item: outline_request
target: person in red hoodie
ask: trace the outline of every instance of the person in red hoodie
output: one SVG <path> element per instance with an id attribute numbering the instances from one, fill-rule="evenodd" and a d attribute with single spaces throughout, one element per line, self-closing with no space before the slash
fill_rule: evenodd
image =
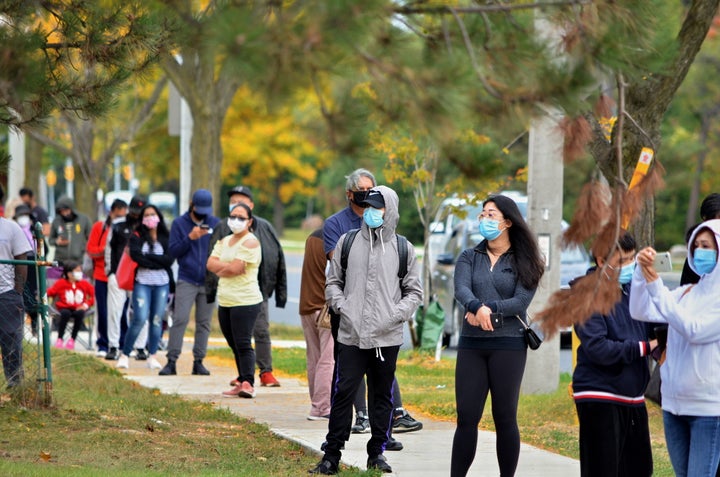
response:
<path id="1" fill-rule="evenodd" d="M 107 315 L 108 277 L 106 273 L 105 250 L 109 231 L 117 219 L 124 219 L 127 213 L 128 204 L 120 199 L 115 199 L 110 208 L 109 214 L 105 220 L 95 222 L 91 229 L 86 248 L 87 255 L 93 260 L 93 270 L 94 288 L 96 300 L 97 335 L 96 345 L 97 349 L 96 356 L 105 357 L 108 351 L 108 326 Z"/>
<path id="2" fill-rule="evenodd" d="M 82 268 L 80 264 L 71 260 L 65 260 L 63 268 L 63 275 L 47 292 L 47 296 L 56 298 L 55 306 L 60 313 L 60 321 L 58 327 L 58 337 L 55 344 L 56 348 L 63 348 L 63 337 L 68 323 L 73 318 L 73 327 L 71 336 L 64 344 L 65 349 L 74 349 L 76 338 L 82 326 L 85 313 L 94 302 L 94 290 L 91 284 L 83 278 Z"/>

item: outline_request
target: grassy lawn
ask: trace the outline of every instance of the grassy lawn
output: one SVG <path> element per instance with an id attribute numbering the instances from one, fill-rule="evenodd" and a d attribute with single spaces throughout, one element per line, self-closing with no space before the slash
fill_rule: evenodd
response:
<path id="1" fill-rule="evenodd" d="M 161 394 L 124 379 L 121 374 L 98 359 L 65 351 L 53 351 L 54 405 L 48 409 L 28 404 L 34 402 L 32 389 L 10 394 L 3 389 L 0 396 L 0 476 L 124 476 L 273 476 L 304 475 L 318 461 L 318 456 L 272 434 L 267 427 L 240 418 L 228 411 L 214 408 L 209 404 Z M 351 468 L 342 475 L 377 475 Z"/>

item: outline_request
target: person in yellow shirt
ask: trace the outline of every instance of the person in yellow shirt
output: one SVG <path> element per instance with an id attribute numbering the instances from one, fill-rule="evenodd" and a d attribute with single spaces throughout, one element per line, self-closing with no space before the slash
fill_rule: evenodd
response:
<path id="1" fill-rule="evenodd" d="M 258 270 L 261 260 L 261 249 L 260 242 L 249 230 L 252 223 L 252 210 L 246 204 L 238 203 L 231 209 L 228 221 L 232 234 L 217 242 L 207 262 L 207 269 L 219 277 L 217 294 L 219 323 L 223 334 L 234 355 L 239 376 L 231 381 L 232 389 L 222 392 L 223 396 L 251 398 L 255 397 L 254 383 L 255 353 L 251 343 L 253 329 L 263 300 L 258 279 Z"/>

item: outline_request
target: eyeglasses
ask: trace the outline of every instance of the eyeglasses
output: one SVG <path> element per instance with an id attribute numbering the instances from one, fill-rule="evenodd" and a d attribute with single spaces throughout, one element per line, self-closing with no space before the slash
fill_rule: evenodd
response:
<path id="1" fill-rule="evenodd" d="M 247 217 L 240 216 L 236 216 L 230 215 L 229 218 L 235 220 L 249 220 L 249 218 Z"/>
<path id="2" fill-rule="evenodd" d="M 485 210 L 477 216 L 477 219 L 480 220 L 486 218 L 496 220 L 503 220 L 504 216 L 498 211 L 493 209 L 490 209 L 486 211 Z"/>

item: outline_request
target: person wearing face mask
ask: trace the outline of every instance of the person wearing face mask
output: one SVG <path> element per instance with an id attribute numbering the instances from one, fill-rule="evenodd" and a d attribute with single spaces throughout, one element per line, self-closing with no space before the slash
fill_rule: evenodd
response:
<path id="1" fill-rule="evenodd" d="M 190 319 L 190 313 L 194 304 L 195 311 L 195 332 L 193 350 L 193 375 L 209 375 L 210 373 L 202 362 L 206 355 L 212 317 L 215 306 L 214 300 L 208 300 L 205 287 L 206 262 L 209 251 L 211 234 L 220 221 L 213 214 L 211 193 L 205 189 L 199 189 L 193 194 L 188 211 L 173 221 L 170 233 L 169 252 L 178 262 L 178 277 L 174 305 L 173 321 L 169 331 L 169 337 L 167 349 L 167 363 L 159 373 L 161 376 L 177 374 L 176 363 L 182 352 L 184 334 Z"/>
<path id="2" fill-rule="evenodd" d="M 63 264 L 63 275 L 47 291 L 47 296 L 56 298 L 55 305 L 61 315 L 58 326 L 58 334 L 55 345 L 56 348 L 74 349 L 77 336 L 83 324 L 85 313 L 94 303 L 94 291 L 92 285 L 84 279 L 81 265 L 77 262 L 69 260 Z M 71 337 L 64 342 L 64 336 L 67 325 L 72 320 L 73 322 Z"/>
<path id="3" fill-rule="evenodd" d="M 238 377 L 231 382 L 232 389 L 222 392 L 223 397 L 234 397 L 251 398 L 255 397 L 254 381 L 255 353 L 252 347 L 252 333 L 263 299 L 258 278 L 258 270 L 262 259 L 261 242 L 249 231 L 253 220 L 252 209 L 244 203 L 238 203 L 231 208 L 227 223 L 232 233 L 216 243 L 207 262 L 207 269 L 219 277 L 217 293 L 219 322 L 223 334 L 234 355 L 238 373 Z"/>
<path id="4" fill-rule="evenodd" d="M 479 229 L 485 240 L 461 253 L 457 261 L 454 278 L 455 299 L 466 311 L 458 345 L 455 389 L 457 408 L 457 426 L 453 441 L 451 460 L 451 477 L 466 476 L 475 457 L 477 442 L 478 426 L 489 392 L 492 400 L 492 410 L 497 436 L 496 452 L 501 476 L 513 476 L 516 470 L 520 449 L 520 437 L 517 421 L 517 409 L 521 384 L 527 356 L 527 347 L 522 326 L 518 320 L 527 321 L 526 314 L 545 268 L 534 233 L 530 230 L 513 200 L 503 195 L 494 195 L 486 199 L 479 217 Z"/>
<path id="5" fill-rule="evenodd" d="M 648 357 L 657 344 L 657 340 L 648 340 L 650 325 L 633 320 L 630 315 L 629 306 L 632 278 L 635 266 L 636 241 L 627 231 L 621 235 L 615 248 L 608 257 L 596 256 L 597 268 L 605 270 L 607 280 L 617 280 L 622 290 L 620 299 L 608 315 L 594 314 L 582 324 L 575 324 L 575 331 L 580 341 L 572 382 L 574 399 L 579 422 L 580 467 L 582 476 L 610 477 L 627 475 L 650 476 L 653 472 L 652 452 L 644 393 L 650 378 Z"/>
<path id="6" fill-rule="evenodd" d="M 366 468 L 388 473 L 393 471 L 384 455 L 392 427 L 394 410 L 393 389 L 398 352 L 403 342 L 403 330 L 405 322 L 409 321 L 422 301 L 423 293 L 418 265 L 412 245 L 408 243 L 407 272 L 401 280 L 398 276 L 400 257 L 396 229 L 399 219 L 399 200 L 395 191 L 385 186 L 376 186 L 357 204 L 364 208 L 362 225 L 347 251 L 347 265 L 343 265 L 343 245 L 349 234 L 343 234 L 338 241 L 328 268 L 325 295 L 328 304 L 340 318 L 337 333 L 334 390 L 322 460 L 309 472 L 313 474 L 332 475 L 337 474 L 345 441 L 349 438 L 348 425 L 352 417 L 353 403 L 359 386 L 365 375 L 367 380 L 371 435 L 366 446 L 368 456 Z"/>
<path id="7" fill-rule="evenodd" d="M 142 208 L 140 215 L 141 220 L 130 237 L 129 242 L 129 255 L 137 264 L 136 274 L 132 294 L 132 303 L 133 315 L 125 339 L 121 355 L 116 368 L 129 368 L 129 357 L 135 342 L 145 323 L 149 323 L 148 349 L 149 355 L 147 362 L 149 369 L 159 369 L 163 366 L 157 361 L 156 356 L 162 332 L 162 324 L 169 293 L 174 292 L 174 282 L 171 267 L 174 260 L 169 251 L 169 233 L 161 212 L 151 203 Z"/>
<path id="8" fill-rule="evenodd" d="M 70 260 L 81 263 L 85 252 L 92 225 L 90 219 L 85 215 L 75 210 L 73 200 L 67 196 L 61 196 L 56 203 L 56 215 L 51 225 L 51 229 L 49 239 L 50 245 L 55 246 L 55 253 L 54 258 L 62 265 L 63 261 Z"/>
<path id="9" fill-rule="evenodd" d="M 287 300 L 287 280 L 284 253 L 274 228 L 270 222 L 254 214 L 250 226 L 250 230 L 261 243 L 261 261 L 259 271 L 259 278 L 260 288 L 263 295 L 263 301 L 253 329 L 253 336 L 255 344 L 256 365 L 260 373 L 260 385 L 266 387 L 279 387 L 280 383 L 273 374 L 272 359 L 272 350 L 269 324 L 268 301 L 274 294 L 276 308 L 284 308 Z M 253 194 L 248 187 L 240 185 L 234 187 L 227 193 L 229 200 L 229 212 L 238 204 L 242 203 L 254 211 Z M 227 220 L 219 222 L 212 235 L 210 246 L 210 251 L 220 239 L 232 234 Z M 216 295 L 218 283 L 218 277 L 209 270 L 205 277 L 205 284 L 209 300 Z"/>
<path id="10" fill-rule="evenodd" d="M 664 284 L 654 267 L 656 252 L 651 246 L 641 250 L 637 257 L 638 266 L 634 272 L 629 306 L 632 317 L 637 320 L 668 325 L 666 355 L 665 360 L 660 369 L 663 418 L 666 443 L 675 476 L 715 476 L 720 460 L 720 374 L 720 311 L 720 269 L 717 265 L 718 249 L 720 242 L 720 218 L 702 222 L 693 232 L 688 242 L 688 265 L 700 278 L 696 284 L 682 285 L 671 291 Z"/>

